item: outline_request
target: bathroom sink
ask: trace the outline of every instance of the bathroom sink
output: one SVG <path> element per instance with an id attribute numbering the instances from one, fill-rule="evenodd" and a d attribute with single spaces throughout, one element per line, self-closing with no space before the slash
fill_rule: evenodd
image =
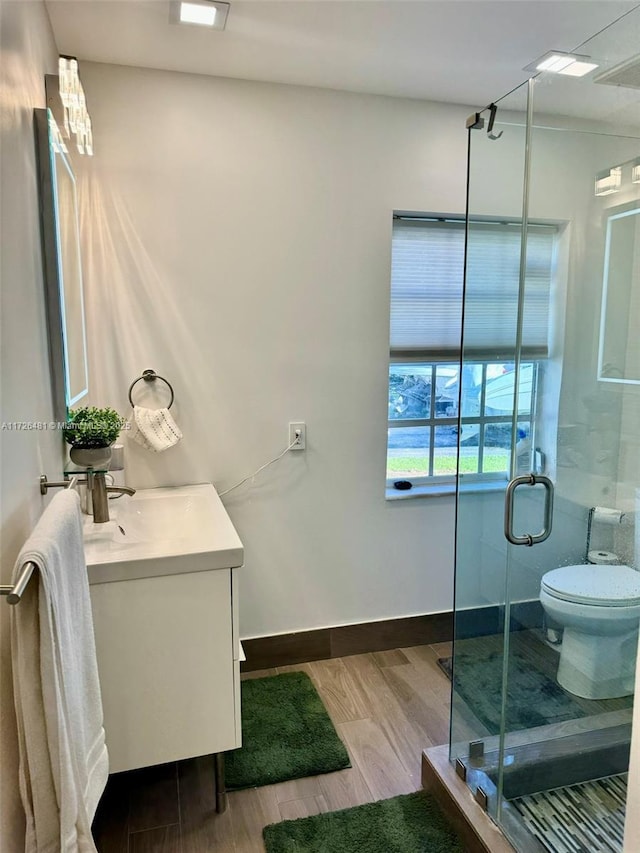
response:
<path id="1" fill-rule="evenodd" d="M 211 484 L 138 490 L 133 497 L 125 496 L 109 502 L 110 521 L 97 525 L 88 515 L 84 522 L 84 544 L 90 584 L 237 567 L 243 564 L 243 547 L 220 499 Z"/>

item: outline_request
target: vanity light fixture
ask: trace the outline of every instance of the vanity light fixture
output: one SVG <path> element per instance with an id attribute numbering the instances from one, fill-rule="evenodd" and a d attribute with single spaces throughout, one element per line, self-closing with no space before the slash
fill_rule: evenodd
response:
<path id="1" fill-rule="evenodd" d="M 212 29 L 224 29 L 225 27 L 230 4 L 213 0 L 174 0 L 171 5 L 170 20 L 174 23 L 208 27 Z"/>
<path id="2" fill-rule="evenodd" d="M 595 196 L 606 196 L 618 192 L 621 186 L 622 166 L 616 166 L 598 173 L 595 179 Z"/>
<path id="3" fill-rule="evenodd" d="M 638 159 L 632 163 L 631 179 L 632 183 L 640 184 L 640 159 Z"/>
<path id="4" fill-rule="evenodd" d="M 79 76 L 77 58 L 68 56 L 60 56 L 58 65 L 59 79 L 59 93 L 63 108 L 63 131 L 68 139 L 74 133 L 77 148 L 80 154 L 93 155 L 93 144 L 91 120 L 87 109 L 84 91 Z"/>
<path id="5" fill-rule="evenodd" d="M 526 66 L 523 70 L 527 71 L 538 72 L 545 71 L 568 76 L 579 77 L 584 76 L 598 67 L 597 63 L 590 62 L 590 57 L 561 51 L 554 50 L 546 53 L 533 62 Z"/>

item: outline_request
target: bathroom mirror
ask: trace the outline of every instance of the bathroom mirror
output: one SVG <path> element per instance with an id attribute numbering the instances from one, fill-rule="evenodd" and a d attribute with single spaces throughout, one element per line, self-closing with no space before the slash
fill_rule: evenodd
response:
<path id="1" fill-rule="evenodd" d="M 637 334 L 637 319 L 640 314 L 640 207 L 636 205 L 610 215 L 607 219 L 598 365 L 598 377 L 599 381 L 631 384 L 640 384 L 640 340 Z"/>
<path id="2" fill-rule="evenodd" d="M 55 417 L 59 421 L 66 421 L 68 409 L 88 393 L 88 373 L 79 224 L 75 178 L 66 149 L 50 110 L 39 109 L 34 111 L 39 175 L 40 205 L 44 275 L 52 384 Z"/>

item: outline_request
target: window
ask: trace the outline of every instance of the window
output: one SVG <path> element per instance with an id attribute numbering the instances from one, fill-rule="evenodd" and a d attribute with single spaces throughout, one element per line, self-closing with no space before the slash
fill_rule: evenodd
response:
<path id="1" fill-rule="evenodd" d="M 510 463 L 516 366 L 513 361 L 517 315 L 521 233 L 520 222 L 475 222 L 470 225 L 467 264 L 467 284 L 464 324 L 465 358 L 461 376 L 460 348 L 465 237 L 464 220 L 394 217 L 391 284 L 391 341 L 389 388 L 387 481 L 408 480 L 415 485 L 452 483 L 456 475 L 458 435 L 460 429 L 460 474 L 471 480 L 505 479 Z M 551 285 L 556 227 L 544 225 L 529 225 L 522 356 L 520 367 L 518 405 L 517 454 L 527 454 L 534 441 L 537 392 L 541 370 L 548 353 L 549 298 Z"/>
<path id="2" fill-rule="evenodd" d="M 424 482 L 426 478 L 452 478 L 456 475 L 458 431 L 459 366 L 451 363 L 392 363 L 390 367 L 389 390 L 389 424 L 387 476 L 391 481 L 401 479 Z M 514 389 L 514 367 L 513 363 L 477 362 L 464 365 L 460 453 L 460 473 L 466 475 L 484 475 L 482 479 L 503 478 L 509 467 L 511 440 L 511 412 Z M 520 391 L 518 433 L 524 451 L 530 441 L 532 419 L 535 413 L 535 398 L 537 363 L 527 362 L 520 365 Z"/>

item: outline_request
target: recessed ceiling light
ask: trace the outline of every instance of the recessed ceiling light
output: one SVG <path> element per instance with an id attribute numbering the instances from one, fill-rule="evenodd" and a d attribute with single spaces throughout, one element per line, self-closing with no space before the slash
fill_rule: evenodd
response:
<path id="1" fill-rule="evenodd" d="M 574 58 L 565 54 L 553 53 L 544 59 L 543 59 L 536 64 L 536 70 L 543 71 L 559 72 L 575 62 Z"/>
<path id="2" fill-rule="evenodd" d="M 598 64 L 576 60 L 557 73 L 564 75 L 578 77 L 584 76 L 598 67 Z"/>
<path id="3" fill-rule="evenodd" d="M 214 26 L 217 10 L 215 6 L 189 2 L 180 2 L 180 19 L 181 23 L 197 24 L 207 26 Z"/>
<path id="4" fill-rule="evenodd" d="M 525 67 L 523 70 L 535 72 L 539 72 L 543 71 L 577 77 L 582 77 L 599 66 L 595 63 L 587 61 L 590 57 L 581 55 L 573 54 L 562 51 L 549 51 L 539 58 Z"/>
<path id="5" fill-rule="evenodd" d="M 213 0 L 177 0 L 171 3 L 170 20 L 173 23 L 202 26 L 214 29 L 224 29 L 230 4 Z"/>

